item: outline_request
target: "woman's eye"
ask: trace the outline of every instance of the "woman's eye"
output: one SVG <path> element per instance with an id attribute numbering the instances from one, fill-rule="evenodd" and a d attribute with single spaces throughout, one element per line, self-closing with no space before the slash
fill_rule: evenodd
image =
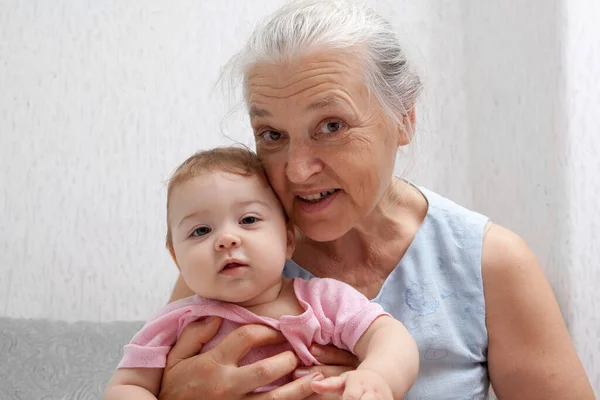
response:
<path id="1" fill-rule="evenodd" d="M 268 130 L 261 133 L 261 136 L 265 142 L 269 143 L 273 143 L 279 141 L 281 138 L 281 133 L 275 131 L 269 130 Z"/>
<path id="2" fill-rule="evenodd" d="M 202 226 L 197 228 L 192 232 L 191 236 L 200 237 L 205 235 L 211 232 L 211 228 L 207 226 Z"/>
<path id="3" fill-rule="evenodd" d="M 332 134 L 337 132 L 341 130 L 345 127 L 345 125 L 342 121 L 338 120 L 331 120 L 324 122 L 319 128 L 319 133 L 326 134 Z"/>
<path id="4" fill-rule="evenodd" d="M 249 224 L 253 224 L 259 221 L 259 220 L 257 217 L 253 216 L 249 216 L 242 218 L 240 222 L 242 225 Z"/>

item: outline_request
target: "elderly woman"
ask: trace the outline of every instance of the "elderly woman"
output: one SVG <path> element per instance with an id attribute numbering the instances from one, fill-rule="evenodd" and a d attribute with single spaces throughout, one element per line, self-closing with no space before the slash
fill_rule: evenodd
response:
<path id="1" fill-rule="evenodd" d="M 315 0 L 296 2 L 281 9 L 257 27 L 244 50 L 231 62 L 240 68 L 258 155 L 264 162 L 270 182 L 298 231 L 298 244 L 292 261 L 285 268 L 287 276 L 330 277 L 349 283 L 403 322 L 417 341 L 421 356 L 419 377 L 406 399 L 482 399 L 487 396 L 490 380 L 500 399 L 594 399 L 594 394 L 569 337 L 551 289 L 534 255 L 516 234 L 432 192 L 393 175 L 397 149 L 408 144 L 414 133 L 416 100 L 421 88 L 419 78 L 413 73 L 389 24 L 369 8 L 346 1 Z M 318 372 L 330 377 L 357 366 L 355 357 L 336 348 L 312 347 L 313 354 L 326 365 L 309 369 L 297 368 L 295 355 L 286 352 L 242 368 L 236 362 L 252 347 L 282 340 L 280 335 L 263 326 L 246 326 L 231 334 L 215 349 L 199 355 L 200 346 L 215 334 L 219 320 L 190 324 L 170 354 L 162 385 L 161 399 L 209 399 L 257 397 L 281 400 L 295 400 L 313 396 L 309 382 Z M 296 381 L 267 393 L 255 394 L 251 391 L 295 370 Z M 192 294 L 180 278 L 171 300 Z"/>

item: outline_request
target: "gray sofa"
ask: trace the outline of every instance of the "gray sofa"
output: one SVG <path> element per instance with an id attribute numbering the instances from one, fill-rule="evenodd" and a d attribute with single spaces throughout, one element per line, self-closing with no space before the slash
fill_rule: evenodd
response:
<path id="1" fill-rule="evenodd" d="M 112 374 L 122 354 L 122 348 L 141 327 L 144 322 L 120 322 L 104 323 L 82 322 L 71 323 L 59 321 L 0 318 L 0 400 L 42 400 L 101 399 L 105 385 Z"/>

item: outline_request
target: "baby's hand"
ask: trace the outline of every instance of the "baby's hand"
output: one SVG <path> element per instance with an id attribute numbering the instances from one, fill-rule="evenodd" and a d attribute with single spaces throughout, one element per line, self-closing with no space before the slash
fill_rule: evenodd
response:
<path id="1" fill-rule="evenodd" d="M 387 382 L 378 374 L 372 371 L 366 370 L 357 370 L 344 373 L 337 377 L 332 377 L 319 381 L 312 382 L 312 388 L 316 393 L 323 394 L 337 394 L 343 400 L 393 400 L 393 394 Z"/>

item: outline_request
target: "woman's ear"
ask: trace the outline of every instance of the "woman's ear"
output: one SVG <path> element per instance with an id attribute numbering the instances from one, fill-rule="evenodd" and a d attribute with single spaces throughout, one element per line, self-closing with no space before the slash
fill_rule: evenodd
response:
<path id="1" fill-rule="evenodd" d="M 414 135 L 414 133 L 416 118 L 415 107 L 413 106 L 406 114 L 401 116 L 401 123 L 398 127 L 398 137 L 397 146 L 399 147 L 407 145 L 410 143 Z"/>
<path id="2" fill-rule="evenodd" d="M 295 249 L 296 241 L 295 228 L 291 221 L 287 221 L 286 226 L 286 233 L 287 243 L 286 250 L 286 259 L 291 259 Z"/>

